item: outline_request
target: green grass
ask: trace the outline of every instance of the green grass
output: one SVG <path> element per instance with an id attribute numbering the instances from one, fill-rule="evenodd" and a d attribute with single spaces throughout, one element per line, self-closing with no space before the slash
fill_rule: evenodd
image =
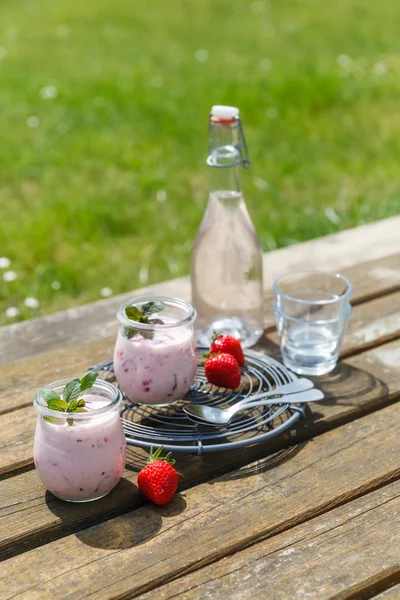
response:
<path id="1" fill-rule="evenodd" d="M 212 103 L 229 103 L 240 107 L 253 166 L 242 177 L 245 197 L 264 251 L 396 214 L 399 210 L 400 114 L 398 104 L 398 83 L 400 76 L 400 43 L 393 0 L 338 0 L 332 3 L 315 0 L 262 0 L 248 3 L 223 0 L 133 2 L 129 0 L 5 0 L 0 7 L 0 60 L 0 256 L 8 257 L 18 279 L 5 283 L 0 275 L 0 323 L 14 321 L 5 317 L 6 307 L 17 306 L 25 318 L 98 299 L 102 287 L 110 287 L 115 294 L 188 272 L 191 245 L 206 205 L 209 175 L 206 165 L 208 113 Z M 40 300 L 39 310 L 23 306 L 27 295 Z M 39 119 L 38 127 L 27 126 L 29 116 Z M 50 286 L 56 280 L 62 285 L 58 292 Z"/>

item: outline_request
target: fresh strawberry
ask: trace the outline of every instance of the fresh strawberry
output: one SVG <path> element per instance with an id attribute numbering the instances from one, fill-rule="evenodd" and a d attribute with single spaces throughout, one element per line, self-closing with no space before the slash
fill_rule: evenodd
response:
<path id="1" fill-rule="evenodd" d="M 159 447 L 154 454 L 151 450 L 147 465 L 138 473 L 138 486 L 143 495 L 158 505 L 163 505 L 169 502 L 175 494 L 178 484 L 178 474 L 174 467 L 175 460 L 170 458 L 170 452 L 166 456 L 162 456 L 163 447 Z"/>
<path id="2" fill-rule="evenodd" d="M 211 357 L 204 363 L 205 373 L 208 381 L 216 386 L 234 389 L 240 385 L 241 377 L 238 361 L 231 354 L 225 353 L 220 353 Z"/>
<path id="3" fill-rule="evenodd" d="M 237 361 L 240 366 L 244 365 L 245 361 L 243 352 L 240 341 L 232 336 L 224 334 L 220 335 L 216 335 L 213 340 L 210 350 L 210 354 L 222 353 L 226 353 L 231 355 L 235 357 Z"/>

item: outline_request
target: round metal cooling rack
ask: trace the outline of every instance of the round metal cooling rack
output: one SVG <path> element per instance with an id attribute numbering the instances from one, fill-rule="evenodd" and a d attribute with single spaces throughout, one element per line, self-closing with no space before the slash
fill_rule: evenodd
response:
<path id="1" fill-rule="evenodd" d="M 268 391 L 278 386 L 295 380 L 296 376 L 275 360 L 257 352 L 245 350 L 246 365 L 242 369 L 242 382 L 239 390 L 230 391 L 212 386 L 206 379 L 203 366 L 198 366 L 194 383 L 186 396 L 174 404 L 167 406 L 154 406 L 134 403 L 124 395 L 125 406 L 121 413 L 127 444 L 149 449 L 153 446 L 163 446 L 166 451 L 181 452 L 196 454 L 233 449 L 257 443 L 280 434 L 291 428 L 300 417 L 304 417 L 304 405 L 280 404 L 269 406 L 256 407 L 236 415 L 227 426 L 219 428 L 195 423 L 189 419 L 183 411 L 183 405 L 190 403 L 205 404 L 219 407 L 232 405 L 244 398 Z M 103 377 L 109 380 L 115 379 L 112 359 L 88 369 L 106 372 Z M 208 349 L 199 347 L 199 356 Z"/>

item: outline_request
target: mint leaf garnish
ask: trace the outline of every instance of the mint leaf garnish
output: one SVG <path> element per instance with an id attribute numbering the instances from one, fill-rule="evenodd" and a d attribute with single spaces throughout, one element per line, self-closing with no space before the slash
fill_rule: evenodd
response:
<path id="1" fill-rule="evenodd" d="M 161 324 L 165 323 L 160 319 L 149 319 L 151 315 L 161 312 L 166 308 L 166 304 L 163 302 L 150 301 L 142 306 L 141 312 L 136 306 L 130 306 L 126 307 L 125 312 L 128 319 L 141 323 L 150 324 L 148 323 Z M 134 328 L 126 329 L 126 337 L 130 340 L 134 335 L 139 334 L 146 339 L 153 339 L 155 333 L 151 330 L 141 330 Z"/>
<path id="2" fill-rule="evenodd" d="M 98 372 L 89 372 L 80 379 L 76 378 L 68 382 L 63 391 L 63 397 L 62 399 L 56 391 L 45 388 L 38 388 L 37 392 L 46 402 L 48 408 L 60 412 L 74 413 L 75 412 L 87 412 L 84 399 L 78 397 L 91 389 L 98 376 Z M 67 421 L 68 425 L 73 425 L 74 420 L 68 416 Z M 51 417 L 44 417 L 45 420 L 51 422 L 58 419 Z"/>
<path id="3" fill-rule="evenodd" d="M 47 401 L 47 404 L 48 408 L 55 411 L 64 412 L 66 411 L 68 407 L 68 403 L 64 400 L 60 398 L 56 399 L 51 399 Z"/>
<path id="4" fill-rule="evenodd" d="M 80 383 L 80 394 L 78 395 L 82 395 L 89 391 L 90 391 L 98 376 L 98 372 L 94 371 L 92 371 L 87 373 L 81 378 Z"/>
<path id="5" fill-rule="evenodd" d="M 125 311 L 128 318 L 134 321 L 140 321 L 143 316 L 140 310 L 137 308 L 133 306 L 128 306 Z"/>
<path id="6" fill-rule="evenodd" d="M 46 402 L 50 400 L 56 399 L 60 399 L 60 398 L 59 394 L 55 391 L 50 389 L 44 388 L 39 388 L 38 387 L 37 392 Z"/>
<path id="7" fill-rule="evenodd" d="M 72 400 L 67 406 L 67 412 L 75 412 L 78 407 L 78 403 L 77 400 Z"/>
<path id="8" fill-rule="evenodd" d="M 81 387 L 80 379 L 77 378 L 72 380 L 64 387 L 63 394 L 63 398 L 68 402 L 75 400 L 80 396 L 80 385 Z"/>
<path id="9" fill-rule="evenodd" d="M 52 417 L 48 417 L 44 416 L 43 419 L 48 422 L 53 422 L 57 420 L 57 419 Z"/>
<path id="10" fill-rule="evenodd" d="M 142 306 L 142 314 L 144 317 L 148 317 L 154 314 L 161 312 L 166 308 L 166 304 L 163 302 L 157 302 L 151 301 Z"/>
<path id="11" fill-rule="evenodd" d="M 68 412 L 88 412 L 87 409 L 80 407 L 76 406 L 73 411 L 70 406 Z M 69 417 L 67 419 L 68 426 L 72 426 L 74 422 L 73 418 Z M 75 402 L 77 401 L 72 401 Z"/>
<path id="12" fill-rule="evenodd" d="M 142 337 L 150 340 L 154 338 L 154 332 L 151 330 L 143 330 L 139 332 Z"/>

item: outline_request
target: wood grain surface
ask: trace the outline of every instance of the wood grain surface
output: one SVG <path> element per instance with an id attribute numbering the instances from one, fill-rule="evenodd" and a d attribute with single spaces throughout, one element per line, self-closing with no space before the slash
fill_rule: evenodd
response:
<path id="1" fill-rule="evenodd" d="M 293 598 L 317 598 L 321 600 L 345 600 L 353 598 L 371 597 L 372 593 L 388 587 L 400 579 L 400 482 L 397 481 L 292 529 L 200 570 L 141 596 L 141 600 L 168 600 L 173 598 L 189 600 L 226 600 L 261 599 L 287 600 Z M 391 597 L 389 590 L 378 597 L 384 600 Z"/>
<path id="2" fill-rule="evenodd" d="M 4 556 L 14 555 L 79 529 L 85 523 L 90 524 L 142 505 L 144 500 L 136 491 L 136 474 L 145 463 L 146 451 L 132 448 L 128 452 L 128 470 L 124 480 L 111 496 L 92 504 L 84 504 L 78 507 L 58 501 L 50 494 L 45 495 L 35 471 L 15 475 L 16 470 L 22 463 L 28 468 L 33 468 L 32 454 L 33 432 L 35 420 L 32 407 L 3 415 L 2 426 L 8 436 L 8 445 L 0 455 L 0 460 L 7 461 L 2 464 L 4 474 L 13 475 L 1 483 L 0 520 L 0 549 Z M 400 397 L 399 365 L 400 361 L 400 340 L 364 353 L 340 364 L 332 374 L 319 378 L 317 384 L 326 394 L 327 400 L 312 405 L 304 421 L 299 422 L 295 428 L 286 434 L 263 443 L 238 450 L 199 457 L 177 455 L 179 470 L 184 476 L 180 488 L 184 489 L 280 450 L 284 450 L 298 443 L 387 405 Z M 20 445 L 14 444 L 31 427 L 30 438 Z M 10 419 L 16 415 L 26 420 L 14 426 Z M 62 511 L 62 520 L 57 513 Z"/>
<path id="3" fill-rule="evenodd" d="M 63 378 L 81 376 L 89 366 L 96 365 L 113 356 L 115 336 L 90 342 L 83 342 L 79 345 L 45 353 L 38 356 L 34 356 L 9 365 L 0 365 L 0 414 L 32 405 L 36 388 Z"/>
<path id="4" fill-rule="evenodd" d="M 147 506 L 5 561 L 0 581 L 0 594 L 2 598 L 64 598 L 68 588 L 68 598 L 130 598 L 155 588 L 183 574 L 193 571 L 304 522 L 394 481 L 400 476 L 397 423 L 400 416 L 400 403 L 343 426 L 293 448 L 291 455 L 282 459 L 266 458 L 225 476 L 186 490 L 186 497 L 178 495 L 165 507 Z"/>
<path id="5" fill-rule="evenodd" d="M 376 299 L 369 302 L 358 305 L 354 307 L 349 321 L 348 330 L 344 340 L 341 357 L 351 356 L 369 348 L 375 347 L 396 339 L 400 338 L 400 292 L 396 292 Z"/>
<path id="6" fill-rule="evenodd" d="M 373 600 L 399 600 L 400 596 L 400 582 L 398 585 L 394 585 L 389 588 L 386 590 L 373 596 Z"/>
<path id="7" fill-rule="evenodd" d="M 32 447 L 36 416 L 32 404 L 34 388 L 59 378 L 81 375 L 87 367 L 112 356 L 117 326 L 115 313 L 121 302 L 139 293 L 160 293 L 190 299 L 189 281 L 186 277 L 31 321 L 0 328 L 0 524 L 0 598 L 18 598 L 22 600 L 92 599 L 165 598 L 281 599 L 306 598 L 344 600 L 400 600 L 399 514 L 400 440 L 397 428 L 400 415 L 400 216 L 273 252 L 264 256 L 267 333 L 257 348 L 280 360 L 271 307 L 271 284 L 278 274 L 306 266 L 343 272 L 353 282 L 353 312 L 340 363 L 332 373 L 314 380 L 327 399 L 311 406 L 293 430 L 278 438 L 236 451 L 199 456 L 177 455 L 181 490 L 167 507 L 153 507 L 136 489 L 136 476 L 148 453 L 135 447 L 129 448 L 127 469 L 120 484 L 108 497 L 94 503 L 72 504 L 59 501 L 43 489 L 33 468 Z"/>

